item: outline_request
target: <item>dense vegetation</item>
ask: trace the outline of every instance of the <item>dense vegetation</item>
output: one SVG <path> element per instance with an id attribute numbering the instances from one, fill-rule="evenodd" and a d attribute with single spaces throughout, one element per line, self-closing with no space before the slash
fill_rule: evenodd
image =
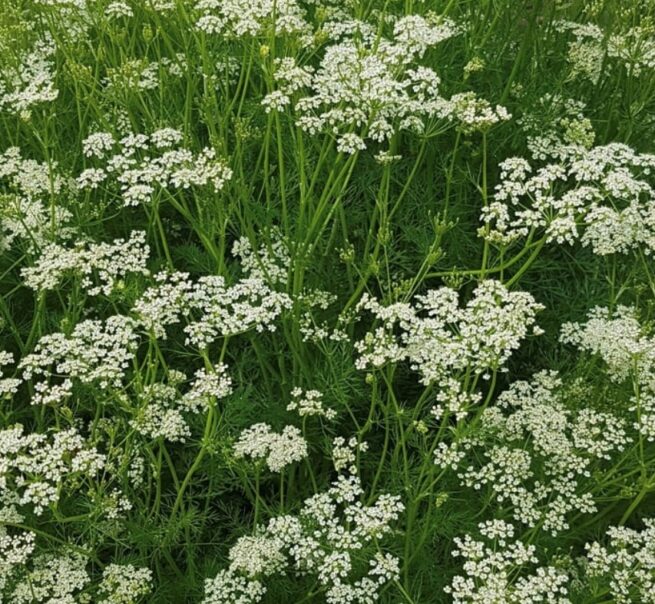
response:
<path id="1" fill-rule="evenodd" d="M 655 2 L 642 0 L 4 0 L 0 4 L 0 420 L 0 601 L 10 604 L 263 603 L 655 603 L 655 154 Z"/>

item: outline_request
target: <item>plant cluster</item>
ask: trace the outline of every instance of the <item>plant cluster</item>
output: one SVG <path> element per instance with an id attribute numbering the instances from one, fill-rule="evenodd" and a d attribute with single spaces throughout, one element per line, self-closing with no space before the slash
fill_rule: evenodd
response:
<path id="1" fill-rule="evenodd" d="M 655 604 L 655 81 L 655 2 L 651 0 L 108 0 L 1 0 L 0 5 L 0 602 L 11 604 L 538 604 Z"/>

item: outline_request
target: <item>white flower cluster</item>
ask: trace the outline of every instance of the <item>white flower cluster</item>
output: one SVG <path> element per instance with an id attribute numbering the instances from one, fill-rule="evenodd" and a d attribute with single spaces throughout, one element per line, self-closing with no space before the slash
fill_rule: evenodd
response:
<path id="1" fill-rule="evenodd" d="M 649 441 L 655 442 L 655 335 L 648 334 L 638 321 L 634 308 L 619 305 L 613 312 L 606 308 L 596 307 L 589 312 L 585 323 L 567 323 L 563 325 L 560 338 L 562 342 L 572 344 L 581 350 L 597 355 L 605 362 L 608 374 L 612 380 L 620 382 L 630 378 L 633 382 L 632 410 L 636 412 L 635 428 Z"/>
<path id="2" fill-rule="evenodd" d="M 571 68 L 570 79 L 581 78 L 586 79 L 595 84 L 599 81 L 602 72 L 604 59 L 606 54 L 605 36 L 600 28 L 592 24 L 580 24 L 572 22 L 561 21 L 555 24 L 560 32 L 573 34 L 573 40 L 569 42 L 567 58 Z"/>
<path id="3" fill-rule="evenodd" d="M 49 7 L 64 8 L 74 8 L 83 11 L 87 9 L 87 4 L 88 0 L 35 0 L 35 4 Z"/>
<path id="4" fill-rule="evenodd" d="M 555 24 L 558 31 L 570 33 L 575 39 L 569 43 L 568 58 L 571 65 L 571 77 L 583 77 L 596 84 L 603 73 L 603 69 L 607 69 L 607 62 L 621 64 L 630 75 L 639 76 L 643 71 L 655 69 L 655 38 L 652 34 L 652 30 L 645 27 L 632 27 L 624 32 L 612 34 L 608 36 L 597 26 L 591 23 L 581 24 L 569 21 L 560 21 Z"/>
<path id="5" fill-rule="evenodd" d="M 264 460 L 270 471 L 279 472 L 289 465 L 301 461 L 308 456 L 308 446 L 299 429 L 294 426 L 286 426 L 281 433 L 275 433 L 267 423 L 257 423 L 242 431 L 234 446 L 234 453 L 236 458 L 250 457 L 255 461 Z"/>
<path id="6" fill-rule="evenodd" d="M 208 34 L 218 34 L 228 37 L 241 38 L 245 36 L 255 36 L 275 34 L 303 34 L 306 41 L 311 40 L 311 28 L 305 19 L 305 11 L 296 0 L 199 0 L 194 7 L 199 16 L 196 22 L 197 29 Z"/>
<path id="7" fill-rule="evenodd" d="M 10 62 L 5 61 L 0 69 L 0 112 L 7 112 L 20 115 L 22 119 L 29 119 L 32 109 L 39 104 L 53 102 L 58 97 L 58 91 L 55 85 L 55 71 L 53 58 L 55 51 L 55 46 L 51 40 L 42 40 L 36 42 L 31 50 L 24 55 L 16 66 L 12 66 Z"/>
<path id="8" fill-rule="evenodd" d="M 6 585 L 15 573 L 24 569 L 27 562 L 35 549 L 35 535 L 31 532 L 27 532 L 9 533 L 6 527 L 0 523 L 0 597 L 2 596 Z M 5 518 L 6 507 L 2 511 L 2 520 L 8 521 L 9 519 Z M 20 522 L 24 519 L 20 516 L 15 521 Z"/>
<path id="9" fill-rule="evenodd" d="M 120 315 L 114 315 L 105 320 L 86 320 L 75 325 L 70 335 L 60 332 L 43 336 L 36 345 L 34 351 L 21 359 L 19 366 L 23 371 L 23 379 L 29 380 L 36 376 L 53 376 L 74 378 L 85 384 L 95 383 L 101 388 L 118 387 L 133 357 L 139 337 L 135 331 L 136 322 L 131 318 Z"/>
<path id="10" fill-rule="evenodd" d="M 277 85 L 277 89 L 270 93 L 261 101 L 266 113 L 273 111 L 281 111 L 287 106 L 291 104 L 291 97 L 296 93 L 308 87 L 312 84 L 313 75 L 315 70 L 312 66 L 302 67 L 297 64 L 295 59 L 290 57 L 276 58 L 274 64 L 275 69 L 274 74 L 274 78 Z"/>
<path id="11" fill-rule="evenodd" d="M 620 381 L 627 378 L 636 367 L 639 374 L 648 374 L 655 369 L 655 341 L 647 336 L 637 317 L 635 308 L 619 305 L 612 311 L 602 307 L 596 307 L 590 310 L 584 323 L 569 322 L 562 325 L 560 338 L 561 342 L 572 344 L 584 351 L 600 356 L 607 365 L 608 373 L 614 380 Z"/>
<path id="12" fill-rule="evenodd" d="M 247 237 L 242 237 L 235 241 L 232 247 L 232 254 L 239 259 L 243 271 L 252 278 L 259 279 L 271 285 L 279 284 L 286 285 L 291 260 L 289 250 L 281 233 L 275 232 L 274 241 L 269 245 L 263 244 L 255 251 Z"/>
<path id="13" fill-rule="evenodd" d="M 125 17 L 130 17 L 134 16 L 133 10 L 129 5 L 124 2 L 120 1 L 113 1 L 105 7 L 104 15 L 110 20 L 114 20 L 119 19 Z"/>
<path id="14" fill-rule="evenodd" d="M 99 587 L 99 595 L 98 604 L 133 604 L 152 590 L 152 572 L 146 568 L 138 568 L 130 564 L 119 565 L 113 563 L 106 566 L 103 571 L 103 577 Z"/>
<path id="15" fill-rule="evenodd" d="M 494 201 L 482 210 L 482 221 L 486 224 L 479 232 L 495 243 L 505 245 L 542 231 L 547 242 L 567 243 L 572 244 L 578 240 L 599 255 L 623 253 L 639 247 L 650 255 L 655 249 L 655 213 L 652 201 L 655 196 L 655 190 L 648 181 L 655 167 L 655 155 L 640 154 L 623 144 L 613 143 L 580 152 L 561 161 L 547 164 L 535 171 L 527 160 L 520 158 L 511 158 L 501 163 L 501 182 L 496 188 Z"/>
<path id="16" fill-rule="evenodd" d="M 190 389 L 184 394 L 182 401 L 186 408 L 195 413 L 197 413 L 208 409 L 216 399 L 223 399 L 233 392 L 231 377 L 227 373 L 227 365 L 219 363 L 210 370 L 204 369 L 199 369 L 195 374 L 195 378 L 191 385 Z"/>
<path id="17" fill-rule="evenodd" d="M 463 132 L 468 133 L 488 130 L 493 126 L 501 122 L 509 120 L 511 116 L 507 110 L 502 106 L 498 105 L 494 107 L 486 100 L 478 97 L 472 91 L 453 95 L 449 101 L 451 118 L 458 122 L 459 126 Z"/>
<path id="18" fill-rule="evenodd" d="M 71 213 L 59 204 L 52 206 L 50 200 L 51 195 L 63 196 L 65 192 L 65 181 L 56 171 L 57 165 L 55 161 L 50 165 L 22 157 L 20 149 L 16 147 L 10 147 L 0 155 L 0 185 L 6 194 L 2 196 L 0 207 L 0 251 L 10 249 L 15 240 L 19 239 L 30 249 L 37 249 L 56 239 L 68 239 L 74 231 L 66 225 L 72 217 Z"/>
<path id="19" fill-rule="evenodd" d="M 341 476 L 327 492 L 318 493 L 306 500 L 298 516 L 289 515 L 273 518 L 253 536 L 242 537 L 230 550 L 230 567 L 220 572 L 215 578 L 206 581 L 204 604 L 253 604 L 262 600 L 266 590 L 262 582 L 267 576 L 291 572 L 315 576 L 324 592 L 326 604 L 367 604 L 377 601 L 384 584 L 399 578 L 398 560 L 393 556 L 379 552 L 377 542 L 391 531 L 392 526 L 404 509 L 399 497 L 383 494 L 369 507 L 356 500 L 363 492 L 357 476 Z M 368 565 L 367 575 L 356 579 L 352 577 L 356 567 L 361 568 Z"/>
<path id="20" fill-rule="evenodd" d="M 128 239 L 117 239 L 110 243 L 90 243 L 78 240 L 72 248 L 55 243 L 47 245 L 42 251 L 34 266 L 22 268 L 21 272 L 25 285 L 37 291 L 53 290 L 59 286 L 64 278 L 70 275 L 78 275 L 82 277 L 81 284 L 87 294 L 93 296 L 101 294 L 109 296 L 120 280 L 130 273 L 149 275 L 146 266 L 149 254 L 149 247 L 146 243 L 146 234 L 142 231 L 133 231 Z"/>
<path id="21" fill-rule="evenodd" d="M 370 311 L 381 324 L 354 345 L 360 355 L 356 362 L 358 369 L 378 368 L 390 362 L 395 363 L 408 360 L 414 370 L 419 371 L 423 384 L 443 383 L 453 374 L 469 370 L 474 374 L 486 374 L 491 370 L 500 370 L 513 351 L 517 349 L 535 323 L 536 313 L 543 308 L 527 292 L 510 292 L 500 282 L 489 280 L 480 283 L 464 307 L 460 307 L 458 293 L 454 289 L 443 287 L 416 297 L 415 306 L 402 302 L 384 306 L 368 295 L 363 296 L 357 309 Z"/>
<path id="22" fill-rule="evenodd" d="M 118 489 L 114 489 L 103 493 L 99 503 L 105 517 L 110 521 L 123 520 L 127 512 L 129 512 L 133 507 L 132 502 Z"/>
<path id="23" fill-rule="evenodd" d="M 339 41 L 345 38 L 355 38 L 362 39 L 368 44 L 374 41 L 383 23 L 385 25 L 394 21 L 397 17 L 389 13 L 383 14 L 375 10 L 371 11 L 370 16 L 377 19 L 377 23 L 364 20 L 359 16 L 355 15 L 353 9 L 355 5 L 349 0 L 305 0 L 305 3 L 312 3 L 320 6 L 320 13 L 323 19 L 315 34 L 317 42 L 330 41 Z"/>
<path id="24" fill-rule="evenodd" d="M 0 396 L 11 395 L 16 393 L 21 383 L 21 380 L 17 378 L 7 377 L 3 377 L 4 371 L 5 373 L 4 367 L 8 365 L 13 364 L 14 360 L 13 354 L 5 351 L 0 351 Z"/>
<path id="25" fill-rule="evenodd" d="M 34 557 L 29 568 L 24 568 L 16 585 L 7 601 L 17 604 L 32 604 L 36 602 L 59 603 L 73 604 L 78 601 L 76 597 L 90 581 L 86 568 L 87 561 L 85 557 L 79 554 L 70 554 L 58 555 L 42 554 Z"/>
<path id="26" fill-rule="evenodd" d="M 638 602 L 645 604 L 655 604 L 655 520 L 651 518 L 644 518 L 645 529 L 637 530 L 624 527 L 610 527 L 607 531 L 608 543 L 604 545 L 598 542 L 586 543 L 587 557 L 587 575 L 603 585 L 617 604 L 627 604 Z"/>
<path id="27" fill-rule="evenodd" d="M 184 189 L 211 186 L 214 191 L 220 191 L 232 175 L 232 171 L 223 160 L 217 158 L 214 149 L 206 148 L 197 153 L 178 147 L 184 136 L 177 130 L 166 128 L 154 132 L 149 136 L 142 134 L 129 134 L 117 141 L 110 133 L 94 133 L 82 142 L 84 151 L 88 157 L 106 160 L 104 167 L 87 168 L 76 178 L 80 189 L 95 189 L 112 178 L 117 181 L 125 206 L 133 206 L 149 202 L 158 189 Z"/>
<path id="28" fill-rule="evenodd" d="M 19 147 L 8 147 L 0 156 L 0 178 L 8 184 L 11 191 L 29 199 L 36 198 L 43 196 L 58 195 L 63 192 L 65 183 L 63 178 L 56 171 L 58 162 L 44 163 L 23 157 Z"/>
<path id="29" fill-rule="evenodd" d="M 578 157 L 593 146 L 595 135 L 591 122 L 584 114 L 585 104 L 580 101 L 563 97 L 561 95 L 548 93 L 542 96 L 531 111 L 523 116 L 518 122 L 527 137 L 527 146 L 533 160 L 541 161 L 552 160 L 563 162 Z"/>
<path id="30" fill-rule="evenodd" d="M 455 539 L 456 548 L 453 552 L 454 557 L 462 557 L 465 561 L 463 568 L 465 575 L 456 576 L 445 590 L 453 599 L 454 604 L 487 604 L 492 602 L 506 604 L 536 604 L 546 602 L 550 604 L 571 604 L 568 594 L 569 577 L 564 571 L 551 566 L 537 566 L 539 562 L 534 545 L 527 545 L 518 540 L 513 540 L 515 531 L 512 525 L 500 520 L 493 520 L 478 525 L 484 540 L 477 540 L 468 535 Z"/>
<path id="31" fill-rule="evenodd" d="M 91 602 L 98 604 L 136 604 L 152 590 L 152 572 L 145 568 L 137 568 L 130 564 L 120 565 L 111 563 L 105 567 L 94 600 L 91 599 L 89 592 L 96 591 L 86 570 L 87 559 L 79 554 L 39 554 L 29 561 L 25 559 L 21 568 L 14 570 L 11 582 L 14 586 L 7 593 L 7 599 L 1 600 L 15 604 L 32 604 L 36 603 L 53 604 L 87 604 Z M 0 583 L 0 597 L 4 594 Z"/>
<path id="32" fill-rule="evenodd" d="M 267 591 L 260 581 L 240 576 L 229 570 L 221 570 L 214 578 L 205 580 L 204 597 L 201 604 L 255 604 L 261 600 Z"/>
<path id="33" fill-rule="evenodd" d="M 413 65 L 428 48 L 457 34 L 458 28 L 450 21 L 431 21 L 415 14 L 397 19 L 394 25 L 392 40 L 381 38 L 347 39 L 328 47 L 317 70 L 299 66 L 290 58 L 279 60 L 274 74 L 278 88 L 262 100 L 266 110 L 278 110 L 292 104 L 292 99 L 300 94 L 301 88 L 308 88 L 312 93 L 296 99 L 293 105 L 298 115 L 296 124 L 311 135 L 326 130 L 337 136 L 337 150 L 351 154 L 366 148 L 366 140 L 385 142 L 398 130 L 425 131 L 427 119 L 448 117 L 452 111 L 452 105 L 438 94 L 440 80 L 435 71 L 427 67 Z"/>
<path id="34" fill-rule="evenodd" d="M 482 400 L 482 394 L 478 392 L 465 390 L 461 381 L 451 377 L 441 382 L 439 390 L 436 395 L 437 403 L 432 407 L 431 412 L 436 420 L 441 420 L 446 411 L 454 416 L 457 421 L 465 419 L 469 413 L 469 410 L 474 408 Z"/>
<path id="35" fill-rule="evenodd" d="M 174 384 L 157 383 L 146 387 L 143 393 L 139 398 L 139 406 L 135 413 L 135 417 L 130 421 L 130 425 L 140 434 L 153 439 L 161 438 L 171 442 L 184 442 L 191 434 L 190 429 L 184 417 L 179 394 Z"/>
<path id="36" fill-rule="evenodd" d="M 555 373 L 541 372 L 530 382 L 516 382 L 498 397 L 497 404 L 483 411 L 479 432 L 455 441 L 450 448 L 445 445 L 435 452 L 436 464 L 456 469 L 463 485 L 477 489 L 488 488 L 498 502 L 509 504 L 514 519 L 530 527 L 539 527 L 554 534 L 569 528 L 566 518 L 573 511 L 589 513 L 597 510 L 591 494 L 583 491 L 581 483 L 590 476 L 594 464 L 610 459 L 613 452 L 622 450 L 629 441 L 622 421 L 614 416 L 587 408 L 575 413 L 565 408 L 566 393 L 562 388 L 562 382 Z"/>
<path id="37" fill-rule="evenodd" d="M 286 309 L 291 308 L 291 300 L 286 294 L 275 292 L 260 278 L 245 278 L 230 287 L 222 276 L 204 276 L 194 283 L 187 273 L 161 273 L 156 276 L 157 285 L 148 289 L 135 304 L 134 309 L 146 329 L 152 330 L 157 337 L 165 338 L 165 326 L 179 322 L 181 315 L 190 319 L 184 330 L 187 335 L 187 343 L 203 349 L 218 338 L 242 333 L 251 329 L 275 331 L 273 321 Z M 200 316 L 196 321 L 191 319 Z"/>
<path id="38" fill-rule="evenodd" d="M 73 429 L 63 430 L 50 435 L 35 433 L 24 434 L 23 425 L 16 426 L 0 431 L 0 495 L 10 492 L 16 494 L 18 505 L 29 506 L 38 516 L 51 505 L 57 502 L 61 494 L 61 487 L 64 482 L 75 477 L 92 476 L 103 468 L 105 459 Z"/>
<path id="39" fill-rule="evenodd" d="M 357 461 L 359 452 L 364 452 L 368 450 L 368 444 L 365 442 L 358 442 L 357 438 L 352 437 L 346 441 L 345 437 L 338 436 L 333 439 L 332 448 L 332 460 L 334 467 L 337 472 L 342 472 L 346 471 L 353 475 L 358 473 Z"/>
<path id="40" fill-rule="evenodd" d="M 323 401 L 323 394 L 316 390 L 308 390 L 304 391 L 297 387 L 292 390 L 291 394 L 292 398 L 292 402 L 287 405 L 287 410 L 297 412 L 300 417 L 317 416 L 324 417 L 329 420 L 335 419 L 337 414 L 333 409 L 326 407 Z"/>

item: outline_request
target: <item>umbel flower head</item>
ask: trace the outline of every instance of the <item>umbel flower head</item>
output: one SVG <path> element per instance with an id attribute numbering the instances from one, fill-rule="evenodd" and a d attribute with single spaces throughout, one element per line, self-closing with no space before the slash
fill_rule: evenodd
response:
<path id="1" fill-rule="evenodd" d="M 207 34 L 239 38 L 247 36 L 269 35 L 273 32 L 277 35 L 300 35 L 302 40 L 306 43 L 311 40 L 311 27 L 305 19 L 305 11 L 297 0 L 199 0 L 195 5 L 195 11 L 198 15 L 195 28 Z"/>
<path id="2" fill-rule="evenodd" d="M 53 243 L 70 240 L 75 233 L 75 229 L 70 226 L 71 212 L 60 203 L 52 206 L 51 195 L 55 194 L 59 198 L 66 198 L 70 191 L 65 179 L 59 172 L 57 161 L 41 162 L 25 157 L 18 147 L 8 147 L 0 156 L 0 185 L 5 193 L 0 199 L 0 250 L 7 251 L 19 243 L 31 252 L 36 251 Z"/>
<path id="3" fill-rule="evenodd" d="M 644 518 L 642 531 L 622 526 L 609 527 L 603 540 L 586 544 L 586 572 L 588 577 L 605 592 L 610 594 L 617 604 L 629 604 L 636 601 L 651 604 L 655 601 L 655 518 Z"/>
<path id="4" fill-rule="evenodd" d="M 572 244 L 578 241 L 592 249 L 595 254 L 604 255 L 640 250 L 649 255 L 655 250 L 655 190 L 652 184 L 652 176 L 655 171 L 655 155 L 637 153 L 625 144 L 613 143 L 608 145 L 587 149 L 582 146 L 571 146 L 560 158 L 537 169 L 524 158 L 510 158 L 501 163 L 501 182 L 497 185 L 493 202 L 482 210 L 483 225 L 479 232 L 492 243 L 503 246 L 537 235 L 544 237 L 546 242 L 567 243 Z"/>
<path id="5" fill-rule="evenodd" d="M 52 504 L 57 502 L 62 492 L 62 486 L 65 482 L 85 475 L 91 477 L 104 468 L 105 457 L 88 444 L 73 428 L 56 432 L 52 436 L 36 433 L 25 433 L 22 424 L 0 431 L 0 466 L 2 470 L 0 477 L 0 494 L 10 491 L 17 495 L 16 504 L 33 510 L 35 514 L 40 515 Z"/>
<path id="6" fill-rule="evenodd" d="M 76 324 L 70 334 L 58 333 L 45 335 L 40 339 L 33 352 L 25 356 L 19 364 L 25 380 L 31 379 L 35 376 L 47 377 L 53 375 L 74 378 L 85 384 L 97 383 L 101 388 L 115 387 L 119 386 L 135 352 L 139 337 L 135 329 L 137 324 L 134 319 L 121 315 L 114 315 L 104 321 L 96 320 L 86 320 Z"/>
<path id="7" fill-rule="evenodd" d="M 477 374 L 484 374 L 491 370 L 500 369 L 535 324 L 536 313 L 543 308 L 527 292 L 510 292 L 500 282 L 488 280 L 479 284 L 464 307 L 460 307 L 458 292 L 446 287 L 430 291 L 417 297 L 414 305 L 402 302 L 384 306 L 368 295 L 363 296 L 357 309 L 369 311 L 380 324 L 354 345 L 360 355 L 357 361 L 358 369 L 378 368 L 388 363 L 396 363 L 407 360 L 412 368 L 418 371 L 424 384 L 445 383 L 449 375 L 470 369 Z"/>
<path id="8" fill-rule="evenodd" d="M 23 55 L 18 66 L 13 68 L 8 63 L 0 69 L 0 112 L 7 112 L 20 115 L 24 119 L 28 119 L 33 108 L 43 103 L 49 103 L 55 100 L 59 93 L 55 85 L 55 72 L 53 56 L 56 48 L 52 40 L 48 38 L 36 42 L 31 50 Z"/>
<path id="9" fill-rule="evenodd" d="M 220 337 L 236 335 L 254 329 L 258 331 L 275 330 L 275 319 L 285 310 L 291 307 L 291 299 L 288 295 L 275 291 L 261 278 L 253 277 L 245 278 L 230 286 L 222 276 L 214 275 L 201 277 L 194 282 L 187 273 L 158 273 L 155 278 L 157 284 L 146 290 L 134 306 L 134 310 L 143 326 L 160 338 L 166 338 L 166 327 L 179 322 L 183 316 L 188 321 L 184 330 L 187 335 L 186 342 L 203 349 Z"/>
<path id="10" fill-rule="evenodd" d="M 149 202 L 159 189 L 176 190 L 210 186 L 215 191 L 220 191 L 232 175 L 232 171 L 222 159 L 216 157 L 215 149 L 205 148 L 198 153 L 179 147 L 183 137 L 180 132 L 171 128 L 163 128 L 149 135 L 129 133 L 117 141 L 111 133 L 96 132 L 83 141 L 83 149 L 86 156 L 105 163 L 101 167 L 87 168 L 76 178 L 80 189 L 95 190 L 101 185 L 107 186 L 115 179 L 125 206 L 134 206 Z"/>
<path id="11" fill-rule="evenodd" d="M 597 356 L 604 362 L 606 372 L 610 379 L 617 383 L 632 382 L 630 401 L 630 411 L 636 412 L 634 426 L 643 438 L 655 442 L 655 336 L 639 322 L 636 308 L 620 305 L 611 311 L 607 308 L 597 307 L 590 310 L 584 323 L 567 323 L 563 325 L 560 338 L 562 342 L 572 344 L 581 350 Z"/>
<path id="12" fill-rule="evenodd" d="M 554 604 L 573 604 L 568 596 L 570 577 L 562 570 L 553 566 L 539 566 L 536 547 L 516 539 L 513 525 L 498 519 L 481 523 L 477 526 L 481 536 L 479 540 L 469 535 L 455 539 L 456 548 L 453 552 L 453 556 L 465 559 L 463 567 L 464 575 L 456 575 L 445 591 L 452 596 L 454 604 L 481 604 L 489 602 L 501 602 L 505 604 L 537 604 L 543 602 Z"/>
<path id="13" fill-rule="evenodd" d="M 298 65 L 292 57 L 286 57 L 276 61 L 274 75 L 278 88 L 266 96 L 262 102 L 267 112 L 281 110 L 291 105 L 297 115 L 296 124 L 310 135 L 328 131 L 337 138 L 337 150 L 349 154 L 365 149 L 368 141 L 381 142 L 388 141 L 395 132 L 406 130 L 423 133 L 429 121 L 451 117 L 454 105 L 441 97 L 438 92 L 440 80 L 436 72 L 428 67 L 416 65 L 427 49 L 457 34 L 459 29 L 449 20 L 430 20 L 417 15 L 409 15 L 395 20 L 391 39 L 380 37 L 358 23 L 351 29 L 341 27 L 331 32 L 336 42 L 327 47 L 318 68 Z"/>
<path id="14" fill-rule="evenodd" d="M 567 392 L 556 372 L 540 372 L 529 382 L 516 382 L 499 396 L 494 406 L 490 406 L 482 413 L 479 430 L 456 440 L 449 446 L 442 442 L 435 452 L 435 460 L 438 465 L 456 470 L 462 485 L 477 490 L 485 489 L 520 523 L 556 534 L 569 528 L 568 518 L 574 511 L 588 513 L 596 512 L 596 503 L 587 489 L 592 469 L 611 459 L 616 452 L 623 450 L 630 440 L 623 420 L 610 414 L 586 408 L 576 412 L 566 407 Z"/>
<path id="15" fill-rule="evenodd" d="M 74 247 L 66 247 L 53 243 L 44 248 L 34 266 L 24 268 L 20 271 L 26 285 L 37 291 L 51 290 L 57 288 L 65 276 L 74 275 L 82 276 L 81 284 L 88 295 L 110 294 L 118 282 L 129 273 L 149 275 L 146 265 L 149 254 L 149 247 L 145 242 L 146 234 L 141 231 L 133 231 L 127 240 L 118 239 L 109 244 L 105 243 L 89 243 L 82 241 L 77 242 Z"/>
<path id="16" fill-rule="evenodd" d="M 633 78 L 655 69 L 655 38 L 652 32 L 652 28 L 636 26 L 620 32 L 615 32 L 608 36 L 600 27 L 591 23 L 581 24 L 570 21 L 560 20 L 554 24 L 559 31 L 570 35 L 574 39 L 569 41 L 568 52 L 568 59 L 571 69 L 570 78 L 585 78 L 595 84 L 614 67 L 620 66 L 627 70 Z"/>
<path id="17" fill-rule="evenodd" d="M 307 443 L 303 437 L 300 430 L 293 426 L 286 426 L 281 433 L 274 433 L 270 426 L 264 423 L 258 423 L 243 431 L 234 446 L 235 456 L 238 458 L 249 457 L 255 460 L 265 460 L 270 471 L 278 472 L 288 465 L 303 459 L 308 455 Z"/>

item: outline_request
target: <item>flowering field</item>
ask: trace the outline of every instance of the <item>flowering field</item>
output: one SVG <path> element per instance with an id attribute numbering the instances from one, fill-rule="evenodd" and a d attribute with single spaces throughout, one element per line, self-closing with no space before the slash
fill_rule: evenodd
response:
<path id="1" fill-rule="evenodd" d="M 11 604 L 441 604 L 641 604 L 655 601 L 655 157 L 655 1 L 645 0 L 0 0 L 0 602 Z"/>

